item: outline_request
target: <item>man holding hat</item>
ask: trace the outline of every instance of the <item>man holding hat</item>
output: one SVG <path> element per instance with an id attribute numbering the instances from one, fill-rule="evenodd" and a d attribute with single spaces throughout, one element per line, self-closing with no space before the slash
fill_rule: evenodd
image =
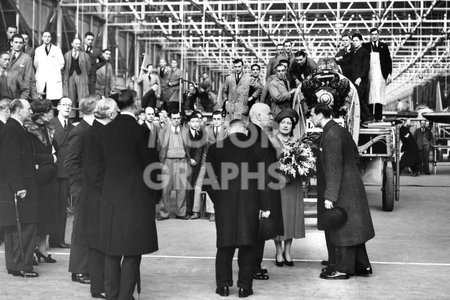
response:
<path id="1" fill-rule="evenodd" d="M 320 216 L 324 210 L 339 207 L 345 210 L 347 214 L 347 220 L 345 224 L 339 227 L 329 228 L 329 241 L 327 238 L 327 245 L 331 244 L 335 246 L 337 255 L 336 260 L 336 268 L 324 268 L 319 276 L 324 279 L 348 279 L 350 275 L 368 276 L 372 270 L 366 250 L 365 243 L 375 236 L 369 206 L 363 182 L 356 164 L 356 159 L 358 155 L 358 151 L 350 133 L 331 119 L 331 107 L 325 104 L 318 104 L 311 110 L 311 118 L 314 125 L 323 129 L 322 135 L 319 146 L 320 152 L 318 160 L 318 186 L 322 187 L 318 192 L 318 199 L 322 198 L 324 202 L 323 206 L 318 208 L 319 229 L 321 227 Z"/>

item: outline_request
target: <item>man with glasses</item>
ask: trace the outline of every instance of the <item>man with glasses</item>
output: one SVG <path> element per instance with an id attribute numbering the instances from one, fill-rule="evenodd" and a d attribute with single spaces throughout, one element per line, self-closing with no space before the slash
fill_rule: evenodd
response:
<path id="1" fill-rule="evenodd" d="M 172 191 L 176 190 L 176 219 L 182 219 L 186 220 L 190 218 L 186 214 L 186 191 L 189 168 L 188 162 L 190 162 L 188 139 L 187 135 L 188 131 L 183 129 L 181 125 L 181 113 L 176 110 L 169 112 L 170 123 L 161 130 L 158 139 L 157 148 L 159 152 L 160 161 L 163 165 L 162 170 L 162 179 L 163 189 L 159 212 L 160 216 L 158 218 L 159 221 L 170 219 L 170 196 Z"/>
<path id="2" fill-rule="evenodd" d="M 226 77 L 225 82 L 223 88 L 223 98 L 225 109 L 227 113 L 228 122 L 234 119 L 246 119 L 245 115 L 248 114 L 248 110 L 247 103 L 249 98 L 249 94 L 251 77 L 243 72 L 243 60 L 239 58 L 233 61 L 234 72 Z"/>
<path id="3" fill-rule="evenodd" d="M 273 115 L 276 115 L 281 111 L 288 108 L 292 108 L 292 99 L 295 89 L 291 89 L 290 84 L 286 77 L 286 72 L 287 70 L 285 64 L 279 64 L 276 68 L 276 76 L 268 85 L 268 91 L 270 95 L 271 99 L 271 109 Z"/>

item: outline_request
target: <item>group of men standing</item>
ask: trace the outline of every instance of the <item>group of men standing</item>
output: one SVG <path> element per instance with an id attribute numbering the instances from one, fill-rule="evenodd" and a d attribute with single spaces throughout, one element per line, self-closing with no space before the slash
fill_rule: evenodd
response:
<path id="1" fill-rule="evenodd" d="M 0 97 L 17 98 L 31 100 L 40 98 L 54 100 L 59 100 L 64 95 L 71 99 L 77 108 L 79 100 L 89 95 L 110 96 L 113 90 L 114 84 L 112 68 L 110 61 L 111 49 L 100 50 L 94 47 L 94 33 L 86 32 L 83 45 L 79 38 L 75 38 L 72 43 L 72 49 L 63 55 L 59 47 L 51 43 L 52 37 L 50 32 L 43 32 L 41 38 L 42 44 L 34 50 L 29 44 L 27 33 L 18 34 L 15 26 L 8 26 L 6 42 L 0 53 L 0 85 L 5 88 L 0 89 Z"/>

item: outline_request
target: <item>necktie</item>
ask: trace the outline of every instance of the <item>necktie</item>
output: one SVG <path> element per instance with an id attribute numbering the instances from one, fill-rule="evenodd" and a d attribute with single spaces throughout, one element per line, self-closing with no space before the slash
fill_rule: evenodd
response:
<path id="1" fill-rule="evenodd" d="M 77 59 L 78 55 L 78 51 L 74 51 L 72 55 L 73 59 Z"/>
<path id="2" fill-rule="evenodd" d="M 240 75 L 238 74 L 236 74 L 236 83 L 238 84 L 240 80 Z"/>
<path id="3" fill-rule="evenodd" d="M 47 45 L 45 48 L 46 54 L 48 55 L 50 51 L 50 45 Z"/>
<path id="4" fill-rule="evenodd" d="M 214 134 L 216 138 L 218 134 L 218 128 L 216 127 L 214 127 Z"/>
<path id="5" fill-rule="evenodd" d="M 14 54 L 12 56 L 12 61 L 15 61 L 17 57 L 17 53 L 15 51 Z"/>
<path id="6" fill-rule="evenodd" d="M 66 130 L 67 126 L 67 120 L 64 120 L 64 127 Z"/>

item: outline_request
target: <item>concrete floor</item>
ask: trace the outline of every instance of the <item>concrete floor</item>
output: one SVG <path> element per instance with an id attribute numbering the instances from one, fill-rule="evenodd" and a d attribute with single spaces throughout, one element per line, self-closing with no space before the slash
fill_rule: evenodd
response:
<path id="1" fill-rule="evenodd" d="M 292 252 L 296 266 L 279 268 L 274 265 L 274 247 L 272 242 L 266 242 L 265 265 L 269 270 L 270 281 L 254 281 L 254 299 L 450 299 L 450 259 L 448 254 L 450 247 L 450 166 L 439 167 L 437 175 L 413 177 L 405 175 L 401 177 L 401 197 L 393 212 L 381 211 L 381 193 L 377 175 L 366 178 L 368 195 L 377 236 L 366 245 L 375 272 L 369 277 L 353 277 L 349 280 L 337 281 L 328 281 L 319 278 L 320 262 L 326 255 L 323 233 L 316 230 L 314 219 L 307 219 L 307 238 L 294 241 Z M 141 268 L 143 291 L 139 299 L 221 299 L 215 292 L 214 270 L 215 242 L 215 225 L 207 220 L 168 220 L 157 223 L 160 251 L 143 257 Z M 40 278 L 26 280 L 8 275 L 4 271 L 0 272 L 0 299 L 90 299 L 89 286 L 73 283 L 67 270 L 69 251 L 64 249 L 50 249 L 57 264 L 41 264 L 34 269 L 40 273 Z M 237 288 L 230 289 L 230 298 L 237 298 Z M 4 259 L 0 259 L 0 270 L 5 270 Z M 234 264 L 235 281 L 237 278 L 237 263 Z M 0 246 L 0 254 L 5 253 Z"/>

